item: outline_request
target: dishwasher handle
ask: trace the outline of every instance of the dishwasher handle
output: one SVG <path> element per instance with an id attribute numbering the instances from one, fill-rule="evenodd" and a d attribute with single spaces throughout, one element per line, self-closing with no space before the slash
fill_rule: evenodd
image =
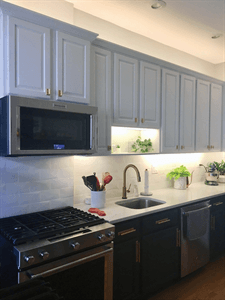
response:
<path id="1" fill-rule="evenodd" d="M 202 207 L 202 208 L 190 211 L 191 212 L 195 212 L 200 211 L 205 209 L 209 209 L 212 205 L 207 205 L 209 206 Z M 185 216 L 188 216 L 189 214 L 189 212 L 183 212 L 184 217 Z"/>

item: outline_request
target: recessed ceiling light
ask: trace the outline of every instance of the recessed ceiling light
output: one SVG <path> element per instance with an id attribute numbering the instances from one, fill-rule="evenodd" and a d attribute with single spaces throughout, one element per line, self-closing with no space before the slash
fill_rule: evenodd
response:
<path id="1" fill-rule="evenodd" d="M 157 0 L 156 2 L 151 5 L 152 10 L 153 9 L 157 9 L 162 8 L 166 6 L 166 2 L 161 0 Z"/>
<path id="2" fill-rule="evenodd" d="M 216 34 L 211 37 L 212 39 L 216 39 L 222 36 L 222 34 Z"/>

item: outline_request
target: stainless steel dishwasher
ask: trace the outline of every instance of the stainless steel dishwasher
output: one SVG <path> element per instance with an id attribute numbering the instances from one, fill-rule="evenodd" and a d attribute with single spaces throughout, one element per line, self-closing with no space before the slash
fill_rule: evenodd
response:
<path id="1" fill-rule="evenodd" d="M 209 234 L 210 212 L 210 201 L 205 201 L 200 203 L 188 206 L 181 208 L 181 277 L 183 277 L 203 266 L 207 264 L 209 260 Z"/>

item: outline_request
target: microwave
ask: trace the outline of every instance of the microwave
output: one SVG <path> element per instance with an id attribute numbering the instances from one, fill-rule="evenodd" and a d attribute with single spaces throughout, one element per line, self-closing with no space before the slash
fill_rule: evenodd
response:
<path id="1" fill-rule="evenodd" d="M 9 95 L 0 99 L 0 127 L 1 141 L 0 150 L 1 156 L 50 155 L 62 155 L 91 154 L 97 152 L 97 107 L 88 106 L 88 105 L 54 101 L 48 100 L 34 99 Z"/>

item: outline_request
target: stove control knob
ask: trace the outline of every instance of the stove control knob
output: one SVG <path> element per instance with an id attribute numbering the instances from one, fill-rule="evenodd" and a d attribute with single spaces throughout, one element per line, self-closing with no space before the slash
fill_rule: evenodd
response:
<path id="1" fill-rule="evenodd" d="M 106 235 L 108 236 L 106 237 L 113 238 L 115 237 L 115 232 L 113 231 L 109 231 L 109 233 L 108 231 Z"/>
<path id="2" fill-rule="evenodd" d="M 49 255 L 50 254 L 46 251 L 43 251 L 39 253 L 39 254 L 43 260 L 44 260 L 48 259 Z"/>
<path id="3" fill-rule="evenodd" d="M 99 240 L 104 242 L 106 239 L 106 238 L 105 234 L 100 234 L 97 236 L 98 240 Z"/>
<path id="4" fill-rule="evenodd" d="M 80 243 L 77 242 L 73 243 L 75 242 L 71 243 L 71 247 L 75 250 L 78 250 L 80 247 Z"/>
<path id="5" fill-rule="evenodd" d="M 31 255 L 26 255 L 28 256 L 24 256 L 24 260 L 29 264 L 33 264 L 35 260 L 35 257 Z"/>

